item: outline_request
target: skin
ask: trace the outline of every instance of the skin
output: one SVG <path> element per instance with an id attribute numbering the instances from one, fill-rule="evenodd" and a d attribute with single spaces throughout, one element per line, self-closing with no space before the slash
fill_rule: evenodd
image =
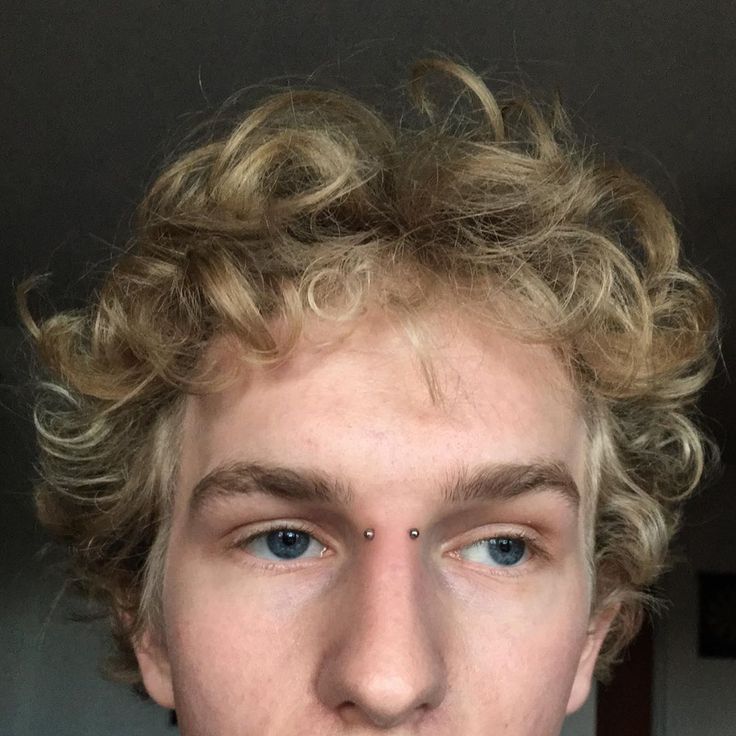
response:
<path id="1" fill-rule="evenodd" d="M 591 587 L 586 568 L 585 530 L 589 520 L 562 494 L 545 486 L 522 496 L 447 506 L 439 490 L 460 468 L 550 460 L 564 463 L 584 497 L 586 437 L 577 396 L 549 348 L 528 345 L 446 313 L 427 322 L 433 363 L 445 401 L 432 403 L 413 349 L 400 329 L 377 313 L 362 317 L 352 332 L 335 341 L 338 329 L 313 323 L 288 361 L 277 368 L 248 368 L 229 388 L 212 395 L 187 397 L 180 472 L 164 576 L 162 631 L 148 631 L 135 645 L 146 689 L 159 704 L 177 711 L 181 732 L 187 736 L 369 735 L 416 736 L 558 736 L 565 716 L 582 706 L 589 692 L 595 660 L 613 613 L 590 617 Z M 346 507 L 281 499 L 260 492 L 220 494 L 191 511 L 192 490 L 203 476 L 221 464 L 237 460 L 316 470 L 351 488 L 353 501 Z M 247 542 L 249 535 L 296 526 L 309 531 L 307 552 L 292 560 L 273 554 L 263 536 Z M 492 556 L 483 540 L 521 535 L 533 541 L 513 543 L 524 555 L 512 564 Z M 223 342 L 212 349 L 225 364 L 237 358 L 231 343 Z M 361 532 L 368 526 L 376 530 L 374 540 L 366 541 Z M 406 533 L 415 526 L 421 533 L 415 540 Z"/>

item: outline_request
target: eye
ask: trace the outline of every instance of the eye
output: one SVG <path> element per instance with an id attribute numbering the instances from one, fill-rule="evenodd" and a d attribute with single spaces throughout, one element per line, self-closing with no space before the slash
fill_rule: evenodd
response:
<path id="1" fill-rule="evenodd" d="M 527 561 L 532 554 L 531 544 L 526 538 L 520 535 L 502 535 L 480 540 L 464 548 L 459 553 L 462 558 L 474 562 L 500 568 L 517 566 L 521 563 Z"/>
<path id="2" fill-rule="evenodd" d="M 236 542 L 237 547 L 245 550 L 257 557 L 272 561 L 285 561 L 299 559 L 306 557 L 321 557 L 327 548 L 307 531 L 296 527 L 282 526 L 254 534 Z"/>

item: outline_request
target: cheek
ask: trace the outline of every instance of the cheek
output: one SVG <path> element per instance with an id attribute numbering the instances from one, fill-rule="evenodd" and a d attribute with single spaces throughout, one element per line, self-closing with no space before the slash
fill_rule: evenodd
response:
<path id="1" fill-rule="evenodd" d="M 209 717 L 245 718 L 256 734 L 260 712 L 264 718 L 275 711 L 277 698 L 283 694 L 284 672 L 296 672 L 300 653 L 304 651 L 304 631 L 298 628 L 294 604 L 267 594 L 254 581 L 247 582 L 234 566 L 219 569 L 183 553 L 179 563 L 168 567 L 164 592 L 164 623 L 175 688 L 178 692 L 177 704 L 181 703 L 194 715 L 207 713 Z M 221 723 L 221 733 L 234 732 L 226 730 Z M 201 733 L 210 733 L 210 726 Z M 198 735 L 201 730 L 191 729 Z"/>
<path id="2" fill-rule="evenodd" d="M 470 709 L 479 714 L 481 720 L 491 728 L 488 732 L 516 734 L 546 734 L 559 733 L 566 715 L 566 707 L 574 680 L 582 644 L 579 635 L 560 626 L 540 625 L 534 626 L 530 618 L 528 626 L 512 626 L 497 629 L 490 635 L 473 637 L 469 642 L 471 657 L 468 661 L 470 670 L 464 696 Z"/>
<path id="3" fill-rule="evenodd" d="M 211 569 L 197 579 L 197 573 L 189 568 L 185 585 L 174 585 L 165 599 L 165 622 L 167 627 L 169 644 L 186 660 L 207 666 L 208 662 L 224 673 L 240 673 L 242 680 L 252 670 L 258 669 L 260 681 L 268 674 L 271 661 L 278 665 L 280 650 L 290 650 L 295 638 L 303 638 L 303 631 L 298 631 L 299 619 L 294 619 L 298 604 L 285 591 L 263 590 L 256 584 L 233 580 L 231 575 L 220 576 Z"/>
<path id="4" fill-rule="evenodd" d="M 183 734 L 220 736 L 229 733 L 267 733 L 283 700 L 284 688 L 288 686 L 292 703 L 300 700 L 304 684 L 296 681 L 298 673 L 304 669 L 299 656 L 304 656 L 303 639 L 294 636 L 294 628 L 281 616 L 270 616 L 266 605 L 254 595 L 223 596 L 216 587 L 187 589 L 196 594 L 182 593 L 170 597 L 165 619 L 177 710 Z"/>
<path id="5" fill-rule="evenodd" d="M 495 701 L 501 712 L 517 714 L 532 719 L 536 714 L 559 710 L 560 718 L 564 717 L 564 708 L 586 640 L 588 616 L 585 580 L 580 576 L 577 580 L 560 580 L 560 584 L 536 588 L 516 597 L 506 597 L 496 591 L 494 595 L 480 595 L 456 590 L 465 601 L 461 618 L 463 634 L 463 656 L 470 665 L 470 675 L 487 699 Z"/>

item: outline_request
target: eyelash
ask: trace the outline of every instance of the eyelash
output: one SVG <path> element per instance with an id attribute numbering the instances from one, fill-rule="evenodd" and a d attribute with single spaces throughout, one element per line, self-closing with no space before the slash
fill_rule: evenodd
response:
<path id="1" fill-rule="evenodd" d="M 525 544 L 528 556 L 523 567 L 537 559 L 549 562 L 550 556 L 537 539 L 522 531 L 505 532 L 501 531 L 488 537 L 482 537 L 462 546 L 457 550 L 462 550 L 495 538 L 500 538 L 523 542 Z M 306 533 L 318 542 L 324 547 L 329 546 L 322 542 L 313 528 L 298 522 L 282 522 L 256 531 L 244 537 L 239 537 L 231 546 L 236 549 L 243 550 L 256 539 L 274 531 L 281 530 L 298 531 Z M 274 562 L 262 559 L 252 555 L 261 567 L 271 570 L 282 570 L 299 565 L 299 559 L 293 563 L 285 562 Z M 502 567 L 504 566 L 495 567 L 483 565 L 484 569 L 494 571 L 490 574 L 513 576 L 517 576 L 523 573 L 516 566 Z M 481 563 L 470 563 L 476 565 L 481 565 Z M 461 558 L 454 556 L 456 560 Z"/>

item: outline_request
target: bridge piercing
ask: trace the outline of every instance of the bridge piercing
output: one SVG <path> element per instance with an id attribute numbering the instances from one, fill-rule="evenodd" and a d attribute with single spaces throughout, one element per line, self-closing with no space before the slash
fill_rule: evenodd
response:
<path id="1" fill-rule="evenodd" d="M 366 528 L 363 533 L 364 538 L 368 540 L 372 540 L 375 535 L 374 529 L 370 528 Z M 410 538 L 415 539 L 420 535 L 419 529 L 413 528 L 409 530 L 409 534 Z"/>

